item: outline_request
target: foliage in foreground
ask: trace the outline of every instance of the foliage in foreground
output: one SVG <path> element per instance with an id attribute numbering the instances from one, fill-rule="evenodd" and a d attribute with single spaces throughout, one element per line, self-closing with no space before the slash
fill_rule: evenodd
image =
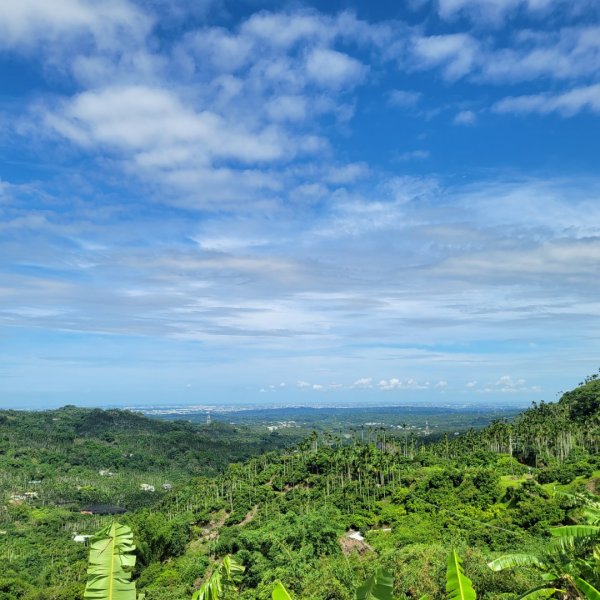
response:
<path id="1" fill-rule="evenodd" d="M 488 566 L 494 571 L 526 566 L 533 566 L 541 570 L 543 582 L 518 598 L 533 600 L 559 595 L 563 598 L 584 598 L 588 600 L 600 600 L 600 594 L 594 584 L 582 577 L 584 570 L 597 580 L 600 576 L 600 548 L 592 544 L 592 556 L 583 558 L 576 556 L 573 540 L 594 544 L 598 537 L 598 530 L 586 531 L 582 528 L 575 532 L 569 526 L 553 530 L 560 544 L 554 544 L 544 560 L 533 555 L 521 554 L 505 555 L 491 562 Z M 91 545 L 89 561 L 88 576 L 84 600 L 136 600 L 135 584 L 131 579 L 131 572 L 135 563 L 132 531 L 126 526 L 114 522 L 110 527 L 102 529 L 95 537 Z M 220 600 L 238 595 L 237 585 L 246 568 L 227 554 L 213 569 L 212 573 L 193 595 L 191 600 Z M 447 600 L 476 600 L 477 595 L 470 579 L 466 575 L 456 550 L 452 550 L 446 562 L 446 583 L 445 588 Z M 354 600 L 393 600 L 394 578 L 383 569 L 379 569 L 354 591 Z M 272 600 L 292 600 L 291 596 L 281 581 L 277 579 L 272 590 Z M 596 503 L 592 510 L 587 513 L 590 520 L 596 519 L 598 507 Z M 567 551 L 568 546 L 574 551 L 571 555 Z M 563 589 L 556 587 L 557 583 L 563 584 Z M 552 556 L 552 551 L 557 555 L 557 559 Z"/>
<path id="2" fill-rule="evenodd" d="M 600 594 L 597 589 L 600 583 L 600 548 L 597 544 L 600 539 L 600 527 L 596 525 L 600 518 L 600 503 L 583 497 L 586 508 L 583 514 L 584 524 L 551 528 L 554 542 L 549 544 L 542 555 L 528 554 L 512 554 L 502 556 L 490 562 L 488 566 L 495 571 L 520 567 L 533 567 L 541 572 L 542 581 L 522 597 L 533 598 L 547 597 L 557 594 L 573 598 L 584 597 L 590 600 L 600 600 Z"/>
<path id="3" fill-rule="evenodd" d="M 115 522 L 99 531 L 91 542 L 89 558 L 88 575 L 84 596 L 84 600 L 136 600 L 136 592 L 135 583 L 131 580 L 132 572 L 135 562 L 133 539 L 133 534 L 130 528 Z"/>

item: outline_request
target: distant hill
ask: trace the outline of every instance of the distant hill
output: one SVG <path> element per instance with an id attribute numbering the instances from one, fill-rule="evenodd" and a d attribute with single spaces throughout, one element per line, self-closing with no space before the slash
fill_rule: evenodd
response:
<path id="1" fill-rule="evenodd" d="M 9 471 L 20 469 L 30 473 L 33 480 L 55 472 L 68 472 L 75 466 L 96 470 L 100 469 L 144 472 L 168 469 L 172 471 L 184 470 L 188 475 L 215 472 L 233 462 L 243 460 L 267 451 L 281 449 L 297 440 L 291 433 L 286 437 L 277 432 L 259 431 L 243 426 L 233 426 L 220 422 L 209 425 L 192 424 L 187 422 L 152 419 L 131 411 L 92 409 L 67 406 L 59 409 L 39 412 L 6 410 L 0 411 L 0 463 Z"/>

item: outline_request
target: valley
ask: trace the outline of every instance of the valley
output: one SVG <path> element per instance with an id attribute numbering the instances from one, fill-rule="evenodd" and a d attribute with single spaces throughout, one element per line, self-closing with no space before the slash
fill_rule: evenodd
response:
<path id="1" fill-rule="evenodd" d="M 334 427 L 328 431 L 325 418 L 317 431 L 314 408 L 266 415 L 249 414 L 245 424 L 230 425 L 215 418 L 210 425 L 150 418 L 126 411 L 67 408 L 37 413 L 1 412 L 0 417 L 2 479 L 0 525 L 4 571 L 0 579 L 0 598 L 33 600 L 82 598 L 90 536 L 116 519 L 133 530 L 137 560 L 133 579 L 148 600 L 188 599 L 218 561 L 229 555 L 246 567 L 236 595 L 249 599 L 268 598 L 277 579 L 299 598 L 352 598 L 356 587 L 380 567 L 393 575 L 396 598 L 443 597 L 447 554 L 455 548 L 481 598 L 514 598 L 536 584 L 536 570 L 529 567 L 493 573 L 486 563 L 504 553 L 548 552 L 553 527 L 580 522 L 584 518 L 583 497 L 593 501 L 600 482 L 598 443 L 600 381 L 592 377 L 556 403 L 536 405 L 516 416 L 436 412 L 408 414 L 392 409 L 359 411 L 359 417 L 326 412 Z M 301 426 L 268 431 L 265 423 L 293 416 Z M 425 417 L 438 432 L 427 436 L 414 425 Z"/>

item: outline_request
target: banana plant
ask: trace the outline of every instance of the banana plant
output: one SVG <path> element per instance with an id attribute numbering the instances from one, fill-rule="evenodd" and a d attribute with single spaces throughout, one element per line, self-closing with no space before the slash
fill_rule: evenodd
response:
<path id="1" fill-rule="evenodd" d="M 521 596 L 521 599 L 535 600 L 548 597 L 555 594 L 567 595 L 568 597 L 583 598 L 590 600 L 600 600 L 600 594 L 594 584 L 580 576 L 585 572 L 597 577 L 600 556 L 595 552 L 594 561 L 574 558 L 558 546 L 555 546 L 556 551 L 542 557 L 524 554 L 501 556 L 487 565 L 493 570 L 498 571 L 525 566 L 531 566 L 541 571 L 542 583 Z"/>
<path id="2" fill-rule="evenodd" d="M 559 495 L 569 498 L 576 503 L 582 505 L 584 509 L 582 516 L 584 522 L 579 524 L 552 528 L 551 533 L 559 545 L 565 549 L 575 549 L 576 547 L 588 549 L 592 548 L 600 539 L 600 502 L 583 494 L 568 494 L 563 492 Z"/>
<path id="3" fill-rule="evenodd" d="M 574 580 L 577 587 L 583 594 L 587 600 L 600 600 L 600 592 L 593 586 L 588 582 L 584 580 L 579 577 L 574 577 Z"/>
<path id="4" fill-rule="evenodd" d="M 448 600 L 476 600 L 476 593 L 469 578 L 465 574 L 459 557 L 454 549 L 447 560 L 446 583 L 446 594 Z"/>
<path id="5" fill-rule="evenodd" d="M 281 581 L 277 580 L 274 587 L 272 591 L 272 600 L 292 600 L 292 599 L 287 590 Z"/>
<path id="6" fill-rule="evenodd" d="M 552 595 L 556 593 L 567 594 L 572 597 L 582 597 L 591 600 L 600 600 L 600 594 L 597 589 L 600 578 L 600 549 L 597 544 L 600 539 L 600 504 L 596 501 L 580 496 L 572 497 L 582 501 L 587 508 L 583 514 L 585 522 L 581 524 L 551 528 L 550 532 L 554 539 L 554 543 L 549 545 L 547 551 L 541 555 L 525 554 L 504 555 L 487 564 L 492 570 L 497 571 L 525 566 L 533 567 L 542 572 L 542 583 L 522 596 L 531 600 Z"/>
<path id="7" fill-rule="evenodd" d="M 393 600 L 393 577 L 385 571 L 380 569 L 373 575 L 366 580 L 355 592 L 355 600 Z M 272 600 L 293 600 L 285 587 L 280 580 L 277 580 L 272 591 Z"/>
<path id="8" fill-rule="evenodd" d="M 553 560 L 547 560 L 546 557 L 540 557 L 533 554 L 524 554 L 518 554 L 504 555 L 488 563 L 488 567 L 494 571 L 499 571 L 521 567 L 534 567 L 542 572 L 542 579 L 543 583 L 529 590 L 520 596 L 518 600 L 538 600 L 543 598 L 547 598 L 557 593 L 565 594 L 565 590 L 558 587 L 564 580 L 566 575 L 564 572 L 568 567 L 568 563 L 563 554 L 561 554 Z M 562 576 L 557 573 L 562 572 Z M 562 565 L 562 568 L 556 568 Z"/>
<path id="9" fill-rule="evenodd" d="M 130 579 L 136 559 L 134 554 L 133 535 L 129 527 L 115 522 L 99 531 L 91 540 L 86 588 L 84 594 L 84 600 L 136 600 L 136 592 L 135 583 Z"/>
<path id="10" fill-rule="evenodd" d="M 246 568 L 236 561 L 228 554 L 213 571 L 211 575 L 193 595 L 191 600 L 218 600 L 223 597 L 225 593 L 229 593 L 238 591 L 236 585 L 239 578 Z"/>
<path id="11" fill-rule="evenodd" d="M 448 557 L 446 576 L 446 590 L 448 600 L 476 600 L 476 593 L 472 586 L 471 580 L 465 575 L 460 559 L 455 551 Z M 384 570 L 379 570 L 369 578 L 355 591 L 355 600 L 393 600 L 393 577 Z M 272 591 L 272 600 L 293 600 L 281 581 L 277 580 Z M 424 595 L 418 600 L 429 600 L 428 596 Z M 592 600 L 600 600 L 599 597 Z"/>
<path id="12" fill-rule="evenodd" d="M 393 600 L 393 577 L 384 570 L 380 569 L 373 575 L 366 580 L 356 591 L 355 596 L 356 600 Z"/>

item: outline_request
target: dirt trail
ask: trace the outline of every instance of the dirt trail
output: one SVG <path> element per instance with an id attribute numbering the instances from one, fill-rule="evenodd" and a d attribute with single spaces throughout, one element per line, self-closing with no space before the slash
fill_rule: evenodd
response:
<path id="1" fill-rule="evenodd" d="M 189 543 L 189 547 L 192 551 L 198 549 L 205 544 L 211 541 L 218 539 L 220 529 L 224 524 L 229 515 L 226 511 L 222 511 L 213 516 L 213 519 L 208 524 L 201 528 L 199 537 Z"/>
<path id="2" fill-rule="evenodd" d="M 255 517 L 258 511 L 259 505 L 255 505 L 248 513 L 244 518 L 238 525 L 243 526 L 247 524 L 252 521 Z"/>

